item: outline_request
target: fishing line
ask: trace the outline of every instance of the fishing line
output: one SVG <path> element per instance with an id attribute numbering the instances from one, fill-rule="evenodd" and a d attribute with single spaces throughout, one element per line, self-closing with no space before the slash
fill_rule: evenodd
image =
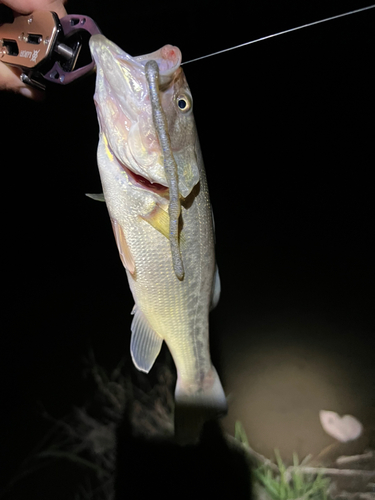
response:
<path id="1" fill-rule="evenodd" d="M 203 59 L 217 55 L 225 52 L 233 50 L 252 44 L 268 39 L 288 33 L 309 27 L 315 25 L 330 21 L 347 16 L 375 8 L 375 4 L 369 6 L 361 8 L 323 19 L 309 23 L 296 27 L 276 33 L 262 37 L 257 39 L 222 50 L 203 56 L 184 62 L 180 65 L 183 65 Z"/>

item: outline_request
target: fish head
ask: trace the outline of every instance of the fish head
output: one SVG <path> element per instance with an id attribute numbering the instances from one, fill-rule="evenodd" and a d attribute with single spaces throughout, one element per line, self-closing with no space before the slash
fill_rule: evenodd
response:
<path id="1" fill-rule="evenodd" d="M 181 66 L 181 51 L 176 47 L 168 44 L 157 51 L 144 56 L 132 57 L 102 35 L 91 36 L 90 43 L 91 52 L 96 64 L 97 80 L 94 100 L 96 104 L 100 128 L 111 152 L 127 173 L 139 183 L 168 187 L 164 165 L 163 154 L 154 125 L 148 84 L 145 71 L 145 65 L 150 60 L 155 60 L 159 68 L 159 96 L 167 122 L 172 151 L 177 165 L 179 194 L 185 199 L 199 181 L 199 171 L 196 150 L 198 140 L 192 110 L 192 96 Z"/>

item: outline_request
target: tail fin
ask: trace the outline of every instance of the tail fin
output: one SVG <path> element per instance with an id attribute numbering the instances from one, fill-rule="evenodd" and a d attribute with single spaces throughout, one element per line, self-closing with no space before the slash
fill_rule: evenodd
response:
<path id="1" fill-rule="evenodd" d="M 194 393 L 188 392 L 182 381 L 178 377 L 175 393 L 175 439 L 178 444 L 183 445 L 192 445 L 198 443 L 203 426 L 206 421 L 224 416 L 227 412 L 227 401 L 218 375 L 213 365 L 210 371 L 203 381 L 200 388 Z"/>

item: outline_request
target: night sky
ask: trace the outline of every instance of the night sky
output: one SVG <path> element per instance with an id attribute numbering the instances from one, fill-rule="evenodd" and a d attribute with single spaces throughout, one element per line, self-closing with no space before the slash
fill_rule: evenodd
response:
<path id="1" fill-rule="evenodd" d="M 335 327 L 316 334 L 304 329 L 312 347 L 333 352 L 336 344 L 353 353 L 352 374 L 362 365 L 368 367 L 366 394 L 375 394 L 374 285 L 374 89 L 375 9 L 185 65 L 184 70 L 194 98 L 194 113 L 204 157 L 216 225 L 217 257 L 222 283 L 221 301 L 212 316 L 211 339 L 213 357 L 224 384 L 231 379 L 228 357 L 249 345 L 256 347 L 259 333 L 254 326 L 285 317 L 285 329 L 292 318 L 318 320 Z M 41 406 L 58 419 L 86 399 L 82 377 L 83 359 L 91 346 L 99 363 L 110 368 L 129 352 L 132 299 L 118 254 L 105 205 L 85 197 L 85 193 L 102 192 L 96 162 L 98 127 L 93 101 L 94 75 L 68 88 L 50 88 L 43 102 L 33 102 L 9 93 L 0 92 L 2 171 L 2 264 L 4 326 L 1 335 L 1 417 L 6 420 L 2 427 L 1 459 L 5 482 L 44 433 L 39 414 Z M 365 1 L 321 2 L 228 2 L 223 9 L 205 0 L 186 2 L 71 1 L 67 5 L 68 13 L 83 13 L 95 19 L 104 34 L 133 56 L 149 53 L 168 43 L 179 46 L 185 61 L 280 31 L 368 5 Z M 366 418 L 375 415 L 375 397 L 362 401 Z M 273 335 L 258 339 L 268 350 L 281 339 Z M 302 341 L 295 328 L 288 337 L 288 342 Z"/>

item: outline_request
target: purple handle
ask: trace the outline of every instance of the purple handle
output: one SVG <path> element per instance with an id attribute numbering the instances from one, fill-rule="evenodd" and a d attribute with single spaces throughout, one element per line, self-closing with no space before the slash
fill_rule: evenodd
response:
<path id="1" fill-rule="evenodd" d="M 59 20 L 60 21 L 63 31 L 65 37 L 67 37 L 76 31 L 84 30 L 92 35 L 101 33 L 99 28 L 92 18 L 82 15 L 68 15 Z M 59 84 L 66 85 L 92 71 L 95 65 L 94 60 L 91 63 L 76 70 L 69 72 L 63 70 L 59 62 L 55 62 L 54 66 L 44 75 L 43 75 L 46 80 Z"/>

